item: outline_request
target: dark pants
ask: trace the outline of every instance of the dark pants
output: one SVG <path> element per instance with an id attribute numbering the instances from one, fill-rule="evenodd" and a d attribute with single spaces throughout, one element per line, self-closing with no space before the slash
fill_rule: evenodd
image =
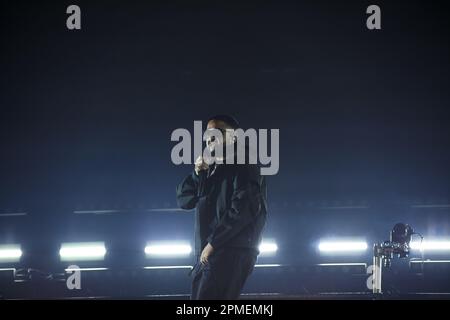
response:
<path id="1" fill-rule="evenodd" d="M 192 285 L 191 300 L 231 300 L 238 299 L 246 280 L 253 270 L 255 264 L 257 259 L 257 254 L 255 250 L 243 248 L 224 248 L 212 253 L 207 264 L 203 265 L 199 262 L 194 268 L 192 274 Z"/>

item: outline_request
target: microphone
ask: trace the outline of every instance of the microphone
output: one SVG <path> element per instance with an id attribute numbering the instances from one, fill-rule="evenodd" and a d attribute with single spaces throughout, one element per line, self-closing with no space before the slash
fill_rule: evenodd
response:
<path id="1" fill-rule="evenodd" d="M 204 190 L 205 188 L 206 181 L 208 177 L 208 173 L 210 172 L 211 168 L 209 165 L 211 162 L 212 164 L 211 159 L 213 158 L 207 157 L 207 161 L 206 162 L 203 160 L 207 165 L 208 163 L 208 168 L 206 169 L 200 170 L 198 173 L 199 181 L 197 193 L 197 196 L 200 197 L 204 196 L 205 194 Z"/>
<path id="2" fill-rule="evenodd" d="M 199 178 L 199 182 L 197 191 L 197 195 L 198 197 L 202 197 L 204 194 L 204 186 L 206 181 L 207 175 L 207 170 L 200 170 L 198 173 Z"/>

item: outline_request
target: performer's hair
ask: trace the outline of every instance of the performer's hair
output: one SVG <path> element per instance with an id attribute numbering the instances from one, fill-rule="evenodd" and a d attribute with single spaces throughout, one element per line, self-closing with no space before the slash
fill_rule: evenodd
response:
<path id="1" fill-rule="evenodd" d="M 233 116 L 227 115 L 216 115 L 210 118 L 209 118 L 207 122 L 214 121 L 221 121 L 225 123 L 231 127 L 232 129 L 236 129 L 240 127 L 239 123 Z"/>

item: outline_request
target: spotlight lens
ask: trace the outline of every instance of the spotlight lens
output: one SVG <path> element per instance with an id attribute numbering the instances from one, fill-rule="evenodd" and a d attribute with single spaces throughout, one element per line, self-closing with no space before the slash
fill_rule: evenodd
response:
<path id="1" fill-rule="evenodd" d="M 62 261 L 80 261 L 99 260 L 103 260 L 106 253 L 106 249 L 103 242 L 88 242 L 84 243 L 63 243 L 59 252 Z"/>
<path id="2" fill-rule="evenodd" d="M 422 243 L 419 241 L 414 241 L 410 243 L 411 250 L 430 251 L 449 251 L 450 249 L 450 241 L 446 240 L 432 240 L 428 241 L 424 240 Z"/>
<path id="3" fill-rule="evenodd" d="M 263 255 L 275 254 L 277 252 L 278 248 L 277 244 L 275 242 L 271 241 L 264 241 L 260 244 L 259 248 L 260 254 Z"/>
<path id="4" fill-rule="evenodd" d="M 0 246 L 0 263 L 9 262 L 19 262 L 22 255 L 22 251 L 20 245 L 4 245 Z"/>
<path id="5" fill-rule="evenodd" d="M 171 257 L 186 256 L 191 255 L 192 249 L 189 243 L 153 243 L 155 244 L 150 244 L 145 247 L 145 252 L 147 256 L 162 257 Z"/>
<path id="6" fill-rule="evenodd" d="M 320 252 L 325 253 L 338 253 L 359 252 L 363 252 L 367 250 L 368 246 L 366 242 L 362 241 L 324 241 L 319 244 L 318 248 Z"/>

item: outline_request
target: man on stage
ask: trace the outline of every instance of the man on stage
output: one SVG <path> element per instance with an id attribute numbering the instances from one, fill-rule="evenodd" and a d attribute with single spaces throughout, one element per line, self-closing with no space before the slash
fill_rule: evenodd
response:
<path id="1" fill-rule="evenodd" d="M 207 130 L 216 129 L 222 131 L 223 139 L 207 139 L 207 147 L 213 151 L 217 148 L 223 148 L 223 158 L 209 165 L 200 156 L 196 161 L 194 170 L 177 186 L 177 201 L 179 206 L 184 209 L 191 209 L 196 208 L 195 229 L 195 255 L 196 263 L 192 271 L 192 286 L 191 299 L 237 299 L 248 277 L 252 272 L 259 253 L 258 249 L 266 221 L 267 211 L 265 178 L 260 175 L 260 167 L 254 164 L 237 164 L 235 154 L 230 155 L 234 158 L 233 164 L 228 163 L 229 157 L 226 150 L 235 145 L 236 140 L 232 132 L 240 126 L 232 116 L 218 115 L 208 121 Z"/>

